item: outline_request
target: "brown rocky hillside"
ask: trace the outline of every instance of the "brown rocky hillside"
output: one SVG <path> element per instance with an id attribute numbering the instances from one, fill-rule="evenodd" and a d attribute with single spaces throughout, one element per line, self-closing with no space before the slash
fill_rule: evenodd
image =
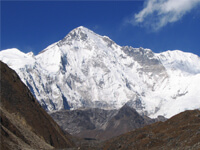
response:
<path id="1" fill-rule="evenodd" d="M 71 134 L 65 134 L 55 122 L 42 108 L 26 86 L 22 82 L 17 74 L 4 63 L 0 62 L 0 69 L 1 77 L 0 75 L 1 82 L 0 97 L 1 106 L 0 104 L 0 112 L 1 110 L 0 117 L 1 121 L 0 128 L 0 140 L 1 138 L 0 148 L 1 150 L 30 149 L 46 149 L 61 148 L 65 148 L 75 146 L 71 140 Z"/>
<path id="2" fill-rule="evenodd" d="M 112 139 L 106 142 L 104 146 L 104 150 L 159 150 L 169 150 L 167 149 L 174 150 L 200 150 L 200 111 L 198 110 L 188 110 L 177 115 L 164 122 L 158 122 L 144 127 L 140 129 L 137 129 Z"/>

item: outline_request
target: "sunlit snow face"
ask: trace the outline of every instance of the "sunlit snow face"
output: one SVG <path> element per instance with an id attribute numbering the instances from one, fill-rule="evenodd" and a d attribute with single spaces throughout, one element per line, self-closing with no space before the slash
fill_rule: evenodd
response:
<path id="1" fill-rule="evenodd" d="M 29 87 L 40 103 L 48 111 L 67 109 L 75 109 L 83 107 L 95 107 L 109 109 L 120 108 L 126 103 L 134 108 L 139 112 L 154 117 L 158 115 L 164 115 L 168 118 L 186 109 L 191 109 L 196 108 L 200 105 L 199 98 L 199 91 L 197 87 L 200 80 L 200 59 L 196 55 L 180 52 L 182 51 L 171 51 L 155 54 L 149 49 L 127 47 L 129 46 L 122 47 L 118 45 L 108 37 L 99 35 L 83 27 L 79 27 L 71 32 L 63 39 L 49 46 L 36 56 L 25 54 L 15 49 L 6 50 L 0 52 L 0 59 L 15 69 L 25 84 Z"/>

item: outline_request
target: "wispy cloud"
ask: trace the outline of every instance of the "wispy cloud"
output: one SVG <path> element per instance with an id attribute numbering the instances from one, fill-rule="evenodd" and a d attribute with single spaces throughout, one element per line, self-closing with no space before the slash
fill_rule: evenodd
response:
<path id="1" fill-rule="evenodd" d="M 171 23 L 175 22 L 179 20 L 187 13 L 195 7 L 200 4 L 200 0 L 147 0 L 146 2 L 145 0 L 144 8 L 138 13 L 134 15 L 130 22 L 135 25 L 139 25 L 143 26 L 148 27 L 156 31 L 170 23 Z"/>

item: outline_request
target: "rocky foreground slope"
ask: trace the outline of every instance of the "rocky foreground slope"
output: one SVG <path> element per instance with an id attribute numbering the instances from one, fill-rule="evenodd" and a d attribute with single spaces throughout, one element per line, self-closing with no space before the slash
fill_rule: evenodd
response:
<path id="1" fill-rule="evenodd" d="M 71 135 L 67 133 L 65 134 L 51 117 L 50 117 L 33 96 L 27 87 L 22 82 L 17 74 L 5 64 L 0 61 L 0 71 L 1 75 L 0 82 L 1 83 L 0 96 L 1 101 L 0 102 L 0 117 L 1 121 L 0 128 L 0 150 L 13 150 L 36 149 L 48 149 L 46 150 L 57 148 L 67 148 L 75 146 L 71 139 Z"/>
<path id="2" fill-rule="evenodd" d="M 132 149 L 142 150 L 146 149 L 151 150 L 161 150 L 165 149 L 176 150 L 178 149 L 183 150 L 181 149 L 188 150 L 199 150 L 200 148 L 200 110 L 188 110 L 177 115 L 164 122 L 159 122 L 143 127 L 143 128 L 132 131 L 112 139 L 106 142 L 106 143 L 102 149 L 107 150 L 134 150 Z"/>

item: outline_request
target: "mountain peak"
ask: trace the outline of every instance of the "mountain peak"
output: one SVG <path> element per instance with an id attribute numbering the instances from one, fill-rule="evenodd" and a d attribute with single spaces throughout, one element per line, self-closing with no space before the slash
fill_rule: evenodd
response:
<path id="1" fill-rule="evenodd" d="M 80 30 L 87 31 L 85 30 L 89 31 L 87 30 L 91 31 L 91 30 L 83 26 L 80 26 L 74 29 L 75 30 Z"/>
<path id="2" fill-rule="evenodd" d="M 40 54 L 48 50 L 49 49 L 51 49 L 57 46 L 68 45 L 72 45 L 72 41 L 75 40 L 75 41 L 79 41 L 83 40 L 84 41 L 86 40 L 88 36 L 87 36 L 89 32 L 95 34 L 94 32 L 83 26 L 78 26 L 80 27 L 75 28 L 68 33 L 63 39 L 50 45 L 43 50 L 38 54 Z"/>
<path id="3" fill-rule="evenodd" d="M 66 44 L 68 45 L 72 45 L 73 41 L 85 41 L 89 38 L 94 39 L 92 38 L 99 36 L 91 30 L 85 27 L 81 26 L 78 27 L 69 32 L 62 40 L 58 42 L 58 45 L 61 46 Z"/>
<path id="4" fill-rule="evenodd" d="M 140 116 L 134 108 L 132 108 L 126 104 L 120 108 L 118 114 L 114 117 L 117 119 L 122 118 L 126 116 L 132 116 L 136 117 Z"/>
<path id="5" fill-rule="evenodd" d="M 85 27 L 81 26 L 71 31 L 65 38 L 49 46 L 40 53 L 34 57 L 31 57 L 26 54 L 21 55 L 16 53 L 10 53 L 0 52 L 0 59 L 8 64 L 19 73 L 24 82 L 26 83 L 36 96 L 40 103 L 49 111 L 58 110 L 67 108 L 76 109 L 84 107 L 114 108 L 119 108 L 126 103 L 131 107 L 135 108 L 140 113 L 153 117 L 157 117 L 157 115 L 161 115 L 169 117 L 182 111 L 189 108 L 196 108 L 200 103 L 198 100 L 199 96 L 198 84 L 200 79 L 199 73 L 200 67 L 199 58 L 182 52 L 182 55 L 171 53 L 170 57 L 164 53 L 156 54 L 149 49 L 131 47 L 118 45 L 108 37 L 97 34 Z M 121 109 L 129 114 L 127 106 Z M 130 114 L 133 112 L 130 109 Z"/>
<path id="6" fill-rule="evenodd" d="M 76 35 L 87 34 L 97 34 L 95 33 L 91 30 L 83 26 L 80 26 L 72 30 L 69 34 L 75 34 L 76 32 Z"/>

